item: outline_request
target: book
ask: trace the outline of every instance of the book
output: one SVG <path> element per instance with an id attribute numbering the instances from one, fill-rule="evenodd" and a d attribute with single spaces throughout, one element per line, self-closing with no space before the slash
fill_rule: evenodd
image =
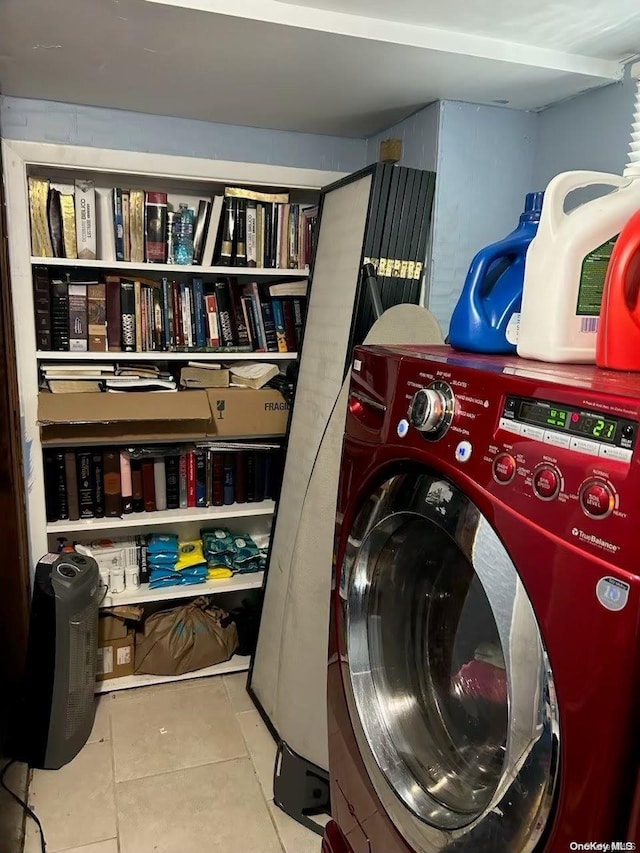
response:
<path id="1" fill-rule="evenodd" d="M 104 504 L 104 485 L 103 454 L 102 450 L 98 448 L 93 450 L 91 455 L 92 471 L 93 507 L 94 517 L 104 517 L 105 513 Z"/>
<path id="2" fill-rule="evenodd" d="M 69 334 L 69 351 L 74 352 L 84 352 L 88 351 L 87 294 L 87 285 L 83 283 L 69 283 L 68 288 Z"/>
<path id="3" fill-rule="evenodd" d="M 87 315 L 88 337 L 88 350 L 92 352 L 107 352 L 106 300 L 106 287 L 105 283 L 92 282 L 87 284 Z"/>
<path id="4" fill-rule="evenodd" d="M 93 467 L 92 458 L 93 452 L 90 450 L 78 450 L 76 456 L 77 478 L 79 514 L 80 519 L 94 517 L 94 494 L 95 488 L 93 482 Z"/>
<path id="5" fill-rule="evenodd" d="M 48 179 L 28 177 L 28 189 L 31 231 L 31 254 L 35 257 L 53 257 L 53 247 L 51 241 L 47 212 L 47 205 L 49 193 L 49 183 Z"/>
<path id="6" fill-rule="evenodd" d="M 68 286 L 67 281 L 53 280 L 52 285 L 51 308 L 51 317 L 52 351 L 69 351 L 69 309 Z"/>
<path id="7" fill-rule="evenodd" d="M 284 312 L 281 299 L 273 298 L 271 302 L 276 333 L 278 352 L 286 353 L 288 351 L 286 338 Z"/>
<path id="8" fill-rule="evenodd" d="M 237 279 L 232 279 L 229 286 L 229 292 L 233 319 L 235 330 L 235 343 L 239 346 L 250 346 L 251 344 L 249 329 L 246 322 L 241 299 L 242 295 L 240 289 Z"/>
<path id="9" fill-rule="evenodd" d="M 120 517 L 122 510 L 121 475 L 120 462 L 120 454 L 118 450 L 112 449 L 105 449 L 103 456 L 104 500 L 104 508 L 106 517 Z"/>
<path id="10" fill-rule="evenodd" d="M 54 451 L 53 473 L 57 498 L 57 520 L 65 520 L 69 518 L 68 498 L 66 478 L 66 472 L 65 455 L 63 451 Z"/>
<path id="11" fill-rule="evenodd" d="M 229 387 L 230 375 L 229 370 L 224 369 L 220 370 L 215 370 L 199 367 L 190 367 L 188 366 L 181 369 L 180 378 L 180 385 L 185 388 L 224 388 Z"/>
<path id="12" fill-rule="evenodd" d="M 224 459 L 223 480 L 223 505 L 232 505 L 235 501 L 235 464 L 233 454 L 229 453 L 225 453 L 223 459 Z"/>
<path id="13" fill-rule="evenodd" d="M 53 254 L 54 257 L 64 257 L 64 244 L 63 239 L 62 216 L 60 201 L 60 192 L 52 186 L 49 190 L 47 198 L 47 217 Z"/>
<path id="14" fill-rule="evenodd" d="M 245 473 L 246 477 L 246 483 L 247 503 L 256 502 L 255 481 L 255 462 L 256 454 L 252 452 L 248 452 L 246 455 L 245 465 L 246 469 Z"/>
<path id="15" fill-rule="evenodd" d="M 261 309 L 266 346 L 267 352 L 278 352 L 278 345 L 276 332 L 276 328 L 271 301 L 266 292 L 259 290 L 260 308 Z"/>
<path id="16" fill-rule="evenodd" d="M 225 187 L 225 197 L 252 199 L 257 201 L 277 203 L 289 203 L 289 195 L 287 192 L 271 193 L 253 190 L 240 187 Z"/>
<path id="17" fill-rule="evenodd" d="M 192 508 L 196 506 L 196 459 L 194 450 L 186 453 L 187 467 L 187 503 L 188 507 Z"/>
<path id="18" fill-rule="evenodd" d="M 204 282 L 202 278 L 193 278 L 191 285 L 193 300 L 193 311 L 195 327 L 195 344 L 200 348 L 204 348 L 207 344 L 206 311 L 204 292 Z"/>
<path id="19" fill-rule="evenodd" d="M 134 511 L 133 506 L 133 482 L 130 453 L 126 450 L 122 450 L 119 455 L 120 459 L 120 472 L 121 488 L 122 510 L 122 514 L 130 514 Z"/>
<path id="20" fill-rule="evenodd" d="M 302 298 L 294 298 L 292 302 L 293 306 L 294 322 L 294 327 L 296 342 L 296 350 L 300 351 L 302 343 L 302 339 L 305 311 L 305 300 Z"/>
<path id="21" fill-rule="evenodd" d="M 246 326 L 249 340 L 249 343 L 253 350 L 259 349 L 258 333 L 252 307 L 252 300 L 250 296 L 243 295 L 241 298 L 241 302 L 245 326 Z"/>
<path id="22" fill-rule="evenodd" d="M 95 186 L 93 180 L 84 180 L 76 179 L 75 184 L 75 203 L 76 223 L 77 259 L 88 260 L 96 260 L 96 213 Z"/>
<path id="23" fill-rule="evenodd" d="M 134 281 L 133 285 L 134 301 L 134 312 L 135 325 L 134 323 L 135 335 L 134 349 L 137 353 L 143 351 L 142 339 L 143 331 L 143 321 L 141 295 L 141 285 L 140 281 Z M 122 304 L 122 296 L 121 298 L 121 306 Z"/>
<path id="24" fill-rule="evenodd" d="M 41 351 L 50 351 L 52 347 L 51 312 L 52 303 L 51 296 L 51 285 L 47 268 L 36 266 L 33 273 L 33 290 L 36 336 L 36 348 Z"/>
<path id="25" fill-rule="evenodd" d="M 124 242 L 123 202 L 123 190 L 115 187 L 112 191 L 112 209 L 114 226 L 115 244 L 115 256 L 117 261 L 125 261 Z"/>
<path id="26" fill-rule="evenodd" d="M 123 241 L 124 261 L 131 261 L 130 250 L 130 195 L 129 190 L 122 190 L 122 211 Z"/>
<path id="27" fill-rule="evenodd" d="M 262 502 L 265 498 L 265 477 L 264 454 L 257 453 L 253 455 L 255 459 L 254 480 L 254 497 L 256 502 Z"/>
<path id="28" fill-rule="evenodd" d="M 306 280 L 295 280 L 291 281 L 287 281 L 275 284 L 269 286 L 269 295 L 272 297 L 305 297 L 307 293 L 308 283 Z"/>
<path id="29" fill-rule="evenodd" d="M 130 458 L 131 475 L 132 483 L 132 504 L 134 512 L 143 512 L 145 508 L 144 503 L 142 476 L 142 461 L 139 459 Z"/>
<path id="30" fill-rule="evenodd" d="M 257 202 L 252 199 L 246 201 L 245 213 L 246 229 L 246 265 L 250 267 L 256 267 L 258 258 L 257 229 Z"/>
<path id="31" fill-rule="evenodd" d="M 180 457 L 177 455 L 169 455 L 164 458 L 166 487 L 167 509 L 178 509 L 180 505 Z"/>
<path id="32" fill-rule="evenodd" d="M 246 453 L 240 452 L 235 455 L 235 473 L 234 477 L 235 493 L 235 503 L 247 503 L 246 474 Z"/>
<path id="33" fill-rule="evenodd" d="M 218 195 L 213 198 L 207 229 L 205 242 L 203 250 L 202 263 L 205 265 L 212 265 L 214 261 L 214 255 L 222 215 L 224 195 Z"/>
<path id="34" fill-rule="evenodd" d="M 276 499 L 275 490 L 275 486 L 273 478 L 273 454 L 268 453 L 263 455 L 264 475 L 264 499 Z"/>
<path id="35" fill-rule="evenodd" d="M 296 352 L 297 344 L 295 329 L 295 321 L 292 301 L 288 298 L 281 299 L 284 319 L 285 337 L 287 352 Z"/>
<path id="36" fill-rule="evenodd" d="M 129 195 L 129 228 L 130 250 L 130 261 L 140 263 L 144 261 L 144 245 L 145 227 L 144 223 L 145 195 L 142 190 L 130 190 Z"/>
<path id="37" fill-rule="evenodd" d="M 195 461 L 195 507 L 205 507 L 207 503 L 206 478 L 206 452 L 200 449 L 194 451 Z"/>
<path id="38" fill-rule="evenodd" d="M 236 344 L 235 329 L 235 325 L 232 312 L 232 308 L 230 292 L 230 286 L 228 280 L 222 279 L 215 282 L 215 291 L 217 307 L 218 324 L 220 333 L 220 344 L 224 346 Z"/>
<path id="39" fill-rule="evenodd" d="M 98 380 L 90 380 L 84 379 L 64 379 L 62 380 L 48 379 L 47 384 L 51 393 L 98 393 L 102 391 L 102 383 Z"/>
<path id="40" fill-rule="evenodd" d="M 163 458 L 155 458 L 153 461 L 155 499 L 156 505 L 156 510 L 162 511 L 167 509 L 166 471 Z"/>
<path id="41" fill-rule="evenodd" d="M 187 455 L 184 451 L 180 453 L 179 460 L 179 504 L 180 508 L 188 508 L 188 474 Z"/>
<path id="42" fill-rule="evenodd" d="M 196 266 L 202 264 L 209 219 L 211 211 L 211 201 L 200 200 L 196 216 L 193 235 L 193 262 Z"/>
<path id="43" fill-rule="evenodd" d="M 160 192 L 145 192 L 145 260 L 148 262 L 165 263 L 167 255 L 167 194 Z"/>
<path id="44" fill-rule="evenodd" d="M 145 512 L 152 512 L 156 510 L 155 482 L 154 463 L 154 459 L 143 459 L 141 464 L 142 468 L 142 479 L 144 506 Z"/>
<path id="45" fill-rule="evenodd" d="M 254 348 L 259 351 L 267 351 L 267 347 L 264 322 L 261 306 L 260 293 L 258 284 L 254 282 L 245 286 L 243 293 L 250 297 L 258 346 Z"/>
<path id="46" fill-rule="evenodd" d="M 120 324 L 121 338 L 120 343 L 122 352 L 134 352 L 136 348 L 136 327 L 135 304 L 135 289 L 134 282 L 129 280 L 120 279 Z"/>
<path id="47" fill-rule="evenodd" d="M 57 476 L 57 465 L 54 452 L 50 450 L 45 450 L 43 456 L 45 491 L 45 499 L 46 521 L 50 523 L 58 520 L 58 499 Z"/>
<path id="48" fill-rule="evenodd" d="M 65 466 L 65 480 L 67 492 L 68 512 L 68 516 L 69 520 L 77 520 L 80 518 L 77 477 L 76 460 L 76 455 L 74 450 L 64 452 Z"/>
<path id="49" fill-rule="evenodd" d="M 232 384 L 255 389 L 261 389 L 265 384 L 280 373 L 279 369 L 276 365 L 258 362 L 246 363 L 248 362 L 236 362 L 229 365 L 230 379 Z"/>
<path id="50" fill-rule="evenodd" d="M 299 266 L 299 204 L 291 204 L 289 210 L 288 248 L 287 254 L 288 268 L 296 270 Z"/>
<path id="51" fill-rule="evenodd" d="M 210 347 L 219 347 L 220 343 L 217 310 L 217 300 L 215 294 L 205 294 L 205 303 L 207 315 L 207 342 Z"/>
<path id="52" fill-rule="evenodd" d="M 106 311 L 107 333 L 107 343 L 109 352 L 117 352 L 122 350 L 121 343 L 121 282 L 119 276 L 108 276 L 105 277 L 106 285 Z"/>
<path id="53" fill-rule="evenodd" d="M 224 505 L 224 454 L 214 452 L 212 463 L 212 506 L 220 506 Z"/>
<path id="54" fill-rule="evenodd" d="M 239 197 L 236 201 L 235 245 L 235 250 L 233 262 L 238 266 L 247 266 L 246 232 L 246 222 L 247 200 Z"/>
<path id="55" fill-rule="evenodd" d="M 256 218 L 256 239 L 257 261 L 256 266 L 262 269 L 265 265 L 264 242 L 264 230 L 265 226 L 264 217 L 264 207 L 261 203 L 257 203 Z"/>
<path id="56" fill-rule="evenodd" d="M 217 263 L 221 265 L 231 265 L 233 255 L 234 233 L 234 207 L 233 200 L 229 198 L 225 198 L 222 216 L 222 222 L 220 248 Z"/>

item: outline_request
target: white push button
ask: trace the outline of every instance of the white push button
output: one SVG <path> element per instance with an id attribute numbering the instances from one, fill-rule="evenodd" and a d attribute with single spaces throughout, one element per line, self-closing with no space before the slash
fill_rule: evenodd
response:
<path id="1" fill-rule="evenodd" d="M 471 457 L 473 449 L 472 444 L 468 441 L 465 440 L 458 443 L 455 452 L 455 457 L 458 462 L 467 462 Z"/>
<path id="2" fill-rule="evenodd" d="M 530 424 L 523 424 L 521 428 L 521 435 L 534 439 L 541 441 L 543 441 L 545 431 L 541 428 L 529 425 Z"/>
<path id="3" fill-rule="evenodd" d="M 570 449 L 584 453 L 589 455 L 598 456 L 600 451 L 600 445 L 596 442 L 585 439 L 575 437 L 571 437 Z"/>
<path id="4" fill-rule="evenodd" d="M 519 435 L 521 432 L 521 424 L 510 419 L 506 418 L 500 418 L 499 425 L 500 429 L 511 433 Z"/>
<path id="5" fill-rule="evenodd" d="M 547 444 L 558 447 L 566 448 L 570 448 L 571 435 L 549 430 L 544 431 L 544 442 Z"/>
<path id="6" fill-rule="evenodd" d="M 601 457 L 622 461 L 626 463 L 630 463 L 632 458 L 632 450 L 627 449 L 614 446 L 609 446 L 602 444 L 599 452 Z"/>

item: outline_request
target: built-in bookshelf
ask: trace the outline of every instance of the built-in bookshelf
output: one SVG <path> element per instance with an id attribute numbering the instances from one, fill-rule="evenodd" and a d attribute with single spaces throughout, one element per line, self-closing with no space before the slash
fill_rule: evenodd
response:
<path id="1" fill-rule="evenodd" d="M 97 274 L 110 272 L 133 278 L 135 274 L 151 278 L 197 276 L 213 282 L 216 276 L 233 277 L 242 282 L 257 282 L 266 287 L 275 282 L 307 278 L 307 269 L 257 266 L 145 263 L 117 260 L 114 236 L 113 189 L 121 186 L 166 193 L 170 204 L 177 210 L 181 203 L 197 210 L 200 200 L 223 196 L 228 186 L 251 188 L 262 193 L 287 192 L 291 203 L 301 210 L 317 203 L 320 188 L 345 176 L 341 173 L 248 163 L 203 160 L 195 158 L 5 140 L 2 145 L 8 216 L 8 230 L 24 456 L 31 569 L 60 536 L 86 543 L 96 538 L 141 535 L 157 528 L 178 533 L 181 538 L 197 536 L 201 527 L 219 523 L 236 532 L 258 537 L 269 534 L 275 505 L 271 499 L 252 504 L 175 509 L 108 518 L 46 522 L 42 435 L 38 419 L 39 363 L 44 362 L 160 362 L 264 360 L 285 363 L 297 358 L 297 352 L 161 351 L 133 352 L 57 352 L 37 350 L 34 317 L 33 272 L 35 266 Z M 44 178 L 58 185 L 73 185 L 76 179 L 92 181 L 96 189 L 96 259 L 32 256 L 28 183 L 29 177 Z M 112 596 L 113 604 L 178 600 L 208 593 L 232 594 L 261 587 L 263 579 L 262 571 L 190 586 L 150 590 L 147 585 Z M 98 692 L 248 669 L 250 658 L 236 655 L 230 661 L 176 678 L 142 675 L 100 682 Z"/>

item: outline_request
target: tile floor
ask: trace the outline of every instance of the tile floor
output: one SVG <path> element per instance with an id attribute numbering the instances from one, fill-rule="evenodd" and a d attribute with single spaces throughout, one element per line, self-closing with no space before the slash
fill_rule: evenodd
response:
<path id="1" fill-rule="evenodd" d="M 272 784 L 275 744 L 245 690 L 246 672 L 235 675 L 201 679 L 107 694 L 100 698 L 95 725 L 88 743 L 70 764 L 58 771 L 34 771 L 28 799 L 42 821 L 49 853 L 233 853 L 320 853 L 321 838 L 292 820 L 273 803 Z M 41 853 L 37 827 L 28 820 L 25 853 Z"/>

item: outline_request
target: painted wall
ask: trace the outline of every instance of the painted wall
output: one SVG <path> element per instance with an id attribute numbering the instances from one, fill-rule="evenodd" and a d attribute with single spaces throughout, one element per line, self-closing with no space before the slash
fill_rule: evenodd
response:
<path id="1" fill-rule="evenodd" d="M 537 188 L 533 178 L 538 117 L 535 113 L 449 101 L 441 103 L 434 224 L 431 255 L 428 306 L 437 318 L 446 334 L 452 312 L 462 288 L 470 262 L 480 248 L 505 236 L 515 227 L 527 192 Z"/>
<path id="2" fill-rule="evenodd" d="M 440 102 L 434 102 L 408 118 L 367 140 L 366 157 L 367 164 L 377 162 L 379 153 L 379 145 L 382 140 L 389 138 L 400 138 L 403 142 L 403 156 L 400 164 L 405 167 L 435 171 L 437 163 L 440 120 Z"/>
<path id="3" fill-rule="evenodd" d="M 349 172 L 359 169 L 366 164 L 366 140 L 242 127 L 180 118 L 143 114 L 120 110 L 0 96 L 0 135 L 10 139 L 91 146 L 115 149 L 240 161 Z"/>
<path id="4" fill-rule="evenodd" d="M 537 185 L 544 187 L 552 177 L 563 171 L 583 169 L 617 173 L 621 173 L 625 165 L 636 84 L 627 73 L 624 81 L 590 92 L 549 108 L 538 115 L 538 140 L 534 168 L 534 174 Z"/>

